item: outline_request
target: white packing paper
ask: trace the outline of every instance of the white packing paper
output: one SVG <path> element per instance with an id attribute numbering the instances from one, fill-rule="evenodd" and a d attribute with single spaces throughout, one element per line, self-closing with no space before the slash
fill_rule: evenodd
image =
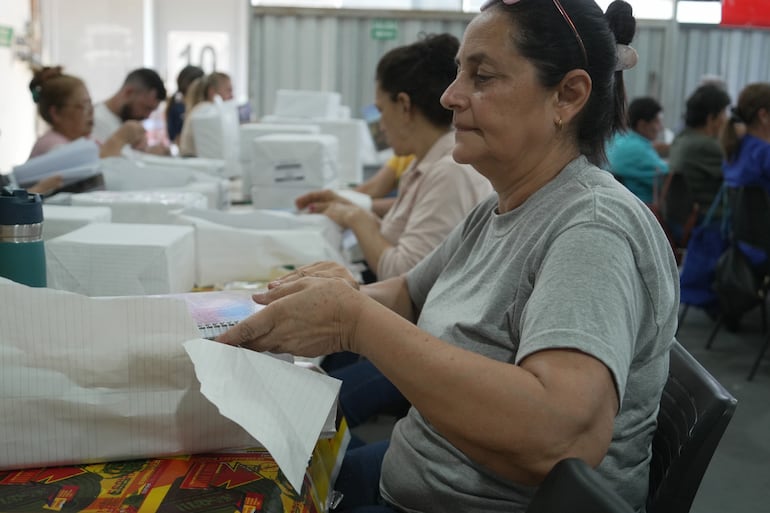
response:
<path id="1" fill-rule="evenodd" d="M 260 353 L 203 339 L 187 341 L 184 345 L 194 364 L 203 395 L 216 405 L 222 415 L 236 422 L 267 448 L 295 490 L 300 490 L 309 459 L 317 440 L 324 429 L 330 412 L 335 410 L 341 381 Z M 302 393 L 288 393 L 299 389 Z"/>
<path id="2" fill-rule="evenodd" d="M 177 298 L 141 297 L 94 298 L 43 288 L 31 288 L 0 278 L 0 435 L 0 469 L 19 469 L 239 449 L 262 444 L 279 464 L 295 488 L 301 480 L 296 473 L 305 470 L 312 448 L 329 417 L 339 387 L 336 380 L 265 356 L 235 351 L 240 358 L 220 375 L 206 378 L 206 389 L 219 386 L 232 393 L 226 410 L 240 409 L 244 427 L 218 413 L 217 409 L 201 392 L 195 368 L 183 345 L 189 339 L 212 364 L 227 362 L 219 356 L 233 349 L 210 341 L 193 342 L 200 334 L 184 300 Z M 263 437 L 257 441 L 245 427 Z"/>

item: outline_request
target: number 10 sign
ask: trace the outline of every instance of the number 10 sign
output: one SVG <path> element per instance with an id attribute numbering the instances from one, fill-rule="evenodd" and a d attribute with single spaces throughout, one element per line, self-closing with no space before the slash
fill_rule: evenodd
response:
<path id="1" fill-rule="evenodd" d="M 190 64 L 201 67 L 207 74 L 213 71 L 230 72 L 231 63 L 229 43 L 229 35 L 224 32 L 182 31 L 169 31 L 167 38 L 167 75 L 169 82 L 175 82 L 177 75 L 182 68 Z"/>

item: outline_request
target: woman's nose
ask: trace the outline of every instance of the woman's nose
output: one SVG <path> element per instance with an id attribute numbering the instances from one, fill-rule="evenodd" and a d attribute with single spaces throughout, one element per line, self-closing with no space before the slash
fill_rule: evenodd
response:
<path id="1" fill-rule="evenodd" d="M 458 91 L 457 82 L 456 78 L 446 89 L 443 93 L 440 99 L 440 102 L 443 107 L 450 110 L 454 110 L 461 107 Z"/>

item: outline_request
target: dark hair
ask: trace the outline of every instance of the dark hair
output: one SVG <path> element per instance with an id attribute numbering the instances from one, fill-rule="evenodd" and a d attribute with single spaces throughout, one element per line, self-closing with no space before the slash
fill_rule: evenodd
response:
<path id="1" fill-rule="evenodd" d="M 452 112 L 441 105 L 439 98 L 456 77 L 457 69 L 455 58 L 459 48 L 459 40 L 454 36 L 449 34 L 425 35 L 418 42 L 392 49 L 381 58 L 376 68 L 376 79 L 381 90 L 390 94 L 391 99 L 395 100 L 399 93 L 403 92 L 408 95 L 412 104 L 433 124 L 442 127 L 451 125 L 452 119 Z"/>
<path id="2" fill-rule="evenodd" d="M 731 103 L 730 98 L 726 91 L 722 88 L 713 84 L 707 84 L 698 87 L 686 101 L 685 125 L 689 127 L 696 128 L 705 126 L 710 116 L 716 117 Z"/>
<path id="3" fill-rule="evenodd" d="M 576 119 L 576 136 L 580 150 L 593 164 L 602 165 L 606 162 L 605 143 L 613 132 L 625 126 L 624 106 L 625 102 L 625 89 L 622 82 L 622 72 L 616 72 L 617 55 L 616 43 L 629 44 L 635 32 L 635 22 L 630 4 L 622 0 L 615 0 L 608 8 L 606 16 L 593 0 L 559 0 L 562 6 L 573 23 L 586 51 L 588 63 L 586 63 L 574 33 L 552 1 L 524 1 L 509 5 L 499 2 L 489 8 L 506 11 L 518 29 L 514 42 L 519 53 L 533 63 L 537 70 L 540 83 L 547 88 L 555 87 L 570 70 L 585 69 L 592 80 L 592 91 L 587 103 Z"/>
<path id="4" fill-rule="evenodd" d="M 202 68 L 192 65 L 187 65 L 177 74 L 177 84 L 178 92 L 184 95 L 186 92 L 190 84 L 196 79 L 203 76 L 205 74 Z"/>
<path id="5" fill-rule="evenodd" d="M 720 137 L 720 142 L 724 151 L 727 161 L 733 161 L 737 155 L 739 148 L 739 139 L 734 124 L 738 122 L 743 123 L 750 127 L 755 123 L 760 110 L 764 109 L 770 113 L 770 83 L 754 83 L 746 86 L 739 95 L 737 105 L 733 110 L 730 120 L 725 126 Z"/>
<path id="6" fill-rule="evenodd" d="M 637 123 L 644 121 L 648 122 L 654 120 L 663 109 L 659 102 L 653 98 L 649 97 L 641 97 L 633 100 L 628 107 L 628 115 L 629 125 L 632 129 L 636 128 Z"/>
<path id="7" fill-rule="evenodd" d="M 29 88 L 32 94 L 33 100 L 37 105 L 37 110 L 42 119 L 52 125 L 52 121 L 50 111 L 52 107 L 59 109 L 63 108 L 78 86 L 84 86 L 84 82 L 79 78 L 69 75 L 63 74 L 61 65 L 54 67 L 45 67 L 35 70 L 32 80 L 30 81 Z"/>
<path id="8" fill-rule="evenodd" d="M 151 69 L 147 68 L 141 68 L 132 71 L 127 75 L 123 85 L 125 86 L 130 85 L 146 91 L 154 90 L 156 98 L 159 102 L 165 100 L 167 95 L 166 89 L 164 84 L 158 73 Z"/>

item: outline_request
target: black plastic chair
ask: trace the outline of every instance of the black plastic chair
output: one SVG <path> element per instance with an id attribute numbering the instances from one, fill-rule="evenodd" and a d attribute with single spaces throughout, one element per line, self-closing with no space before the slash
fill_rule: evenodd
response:
<path id="1" fill-rule="evenodd" d="M 669 377 L 664 387 L 657 420 L 658 425 L 653 438 L 649 489 L 647 503 L 647 513 L 688 513 L 709 463 L 735 411 L 737 400 L 693 357 L 679 343 L 675 342 L 670 354 Z"/>
<path id="2" fill-rule="evenodd" d="M 698 221 L 700 206 L 694 199 L 683 173 L 677 172 L 671 172 L 667 176 L 662 188 L 660 203 L 660 217 L 662 225 L 668 236 L 674 252 L 677 263 L 681 263 L 691 233 Z"/>
<path id="3" fill-rule="evenodd" d="M 728 189 L 728 202 L 730 214 L 730 225 L 733 243 L 742 242 L 762 250 L 770 256 L 770 197 L 769 193 L 761 186 L 752 185 Z M 762 333 L 763 343 L 746 380 L 752 380 L 770 344 L 770 334 L 768 330 L 766 303 L 766 297 L 770 291 L 770 257 L 764 265 L 754 270 L 757 277 L 757 288 L 756 299 L 748 309 L 755 307 L 761 307 Z M 723 314 L 718 319 L 706 342 L 706 348 L 710 349 L 719 331 L 727 323 Z M 725 298 L 720 300 L 725 306 L 730 306 L 734 302 L 729 298 Z"/>
<path id="4" fill-rule="evenodd" d="M 608 482 L 583 460 L 576 458 L 567 458 L 556 464 L 541 484 L 532 499 L 526 511 L 528 513 L 633 513 L 633 508 L 612 488 Z"/>

